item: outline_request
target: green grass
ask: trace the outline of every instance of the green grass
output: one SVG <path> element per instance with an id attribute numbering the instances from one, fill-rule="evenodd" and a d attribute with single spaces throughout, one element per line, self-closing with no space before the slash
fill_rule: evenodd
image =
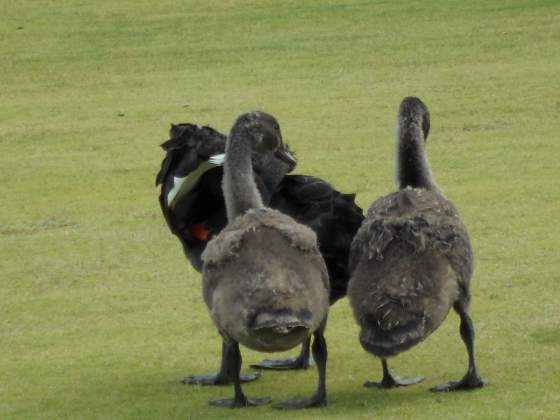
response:
<path id="1" fill-rule="evenodd" d="M 559 201 L 560 111 L 560 3 L 556 0 L 390 2 L 386 1 L 189 1 L 0 1 L 0 194 L 0 418 L 222 418 L 256 416 L 260 418 L 555 418 L 560 410 L 560 256 Z M 230 396 L 231 388 L 184 387 L 177 381 L 183 374 L 209 372 L 218 366 L 219 340 L 201 299 L 200 276 L 186 264 L 177 240 L 169 234 L 159 210 L 153 180 L 163 154 L 157 145 L 166 139 L 169 122 L 191 121 L 227 130 L 239 113 L 260 108 L 278 116 L 286 140 L 299 152 L 299 172 L 325 177 L 342 191 L 355 191 L 364 209 L 374 198 L 392 189 L 393 139 L 398 103 L 406 95 L 418 95 L 429 105 L 433 119 L 429 153 L 436 180 L 460 209 L 473 238 L 477 267 L 472 287 L 479 370 L 492 384 L 475 392 L 433 395 L 428 387 L 463 375 L 467 365 L 455 314 L 425 343 L 395 359 L 392 365 L 400 374 L 425 374 L 423 385 L 382 392 L 361 387 L 364 380 L 380 377 L 380 364 L 362 350 L 346 299 L 331 310 L 327 335 L 330 354 L 328 373 L 329 406 L 325 409 L 283 414 L 268 407 L 234 411 L 208 407 L 207 399 Z M 310 393 L 316 385 L 316 372 L 264 373 L 259 381 L 245 387 L 248 395 L 273 397 L 276 401 Z M 243 350 L 245 362 L 260 360 L 263 355 Z"/>

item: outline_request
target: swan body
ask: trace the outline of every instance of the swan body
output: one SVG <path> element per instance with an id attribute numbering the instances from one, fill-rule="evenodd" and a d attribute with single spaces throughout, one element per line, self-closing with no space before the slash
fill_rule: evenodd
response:
<path id="1" fill-rule="evenodd" d="M 204 277 L 213 279 L 204 282 L 204 299 L 221 334 L 255 350 L 267 352 L 286 351 L 303 342 L 307 336 L 318 328 L 325 317 L 328 309 L 328 274 L 323 260 L 317 248 L 316 237 L 312 230 L 296 223 L 292 218 L 272 209 L 264 208 L 249 211 L 237 218 L 209 243 L 203 254 L 205 264 Z M 276 336 L 272 333 L 276 330 L 286 329 L 287 336 L 281 333 Z M 315 280 L 320 275 L 321 282 Z"/>
<path id="2" fill-rule="evenodd" d="M 409 97 L 402 100 L 398 117 L 396 159 L 396 179 L 398 190 L 376 200 L 371 206 L 364 221 L 352 243 L 349 262 L 352 274 L 348 289 L 348 295 L 355 318 L 361 329 L 359 337 L 362 348 L 382 359 L 383 379 L 379 382 L 366 382 L 365 386 L 375 386 L 388 388 L 420 382 L 423 378 L 399 378 L 389 371 L 387 359 L 409 349 L 426 338 L 441 325 L 452 307 L 461 317 L 461 335 L 469 355 L 469 370 L 461 381 L 448 383 L 433 389 L 437 391 L 473 388 L 484 385 L 485 381 L 478 376 L 474 359 L 474 330 L 468 311 L 470 300 L 470 282 L 473 271 L 473 254 L 467 230 L 455 207 L 444 195 L 434 180 L 425 151 L 425 145 L 430 127 L 430 115 L 425 104 L 419 98 Z"/>
<path id="3" fill-rule="evenodd" d="M 241 366 L 239 343 L 255 350 L 271 352 L 287 350 L 307 340 L 310 335 L 314 335 L 313 351 L 319 374 L 317 390 L 311 398 L 275 404 L 276 408 L 302 408 L 326 405 L 326 386 L 325 382 L 327 350 L 323 334 L 329 306 L 329 286 L 327 269 L 318 249 L 315 232 L 289 217 L 264 205 L 253 176 L 252 154 L 255 150 L 274 155 L 287 162 L 294 162 L 291 154 L 284 148 L 278 123 L 271 115 L 259 112 L 252 112 L 238 117 L 227 138 L 222 187 L 227 211 L 228 224 L 208 245 L 203 254 L 203 294 L 212 318 L 224 340 L 228 377 L 233 382 L 235 394 L 232 399 L 209 401 L 212 405 L 234 407 L 265 404 L 269 399 L 251 399 L 246 397 L 241 388 L 239 375 Z"/>

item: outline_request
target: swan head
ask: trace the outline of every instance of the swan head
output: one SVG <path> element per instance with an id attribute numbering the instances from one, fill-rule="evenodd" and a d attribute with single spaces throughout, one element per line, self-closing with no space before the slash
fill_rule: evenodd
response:
<path id="1" fill-rule="evenodd" d="M 272 115 L 263 112 L 255 111 L 240 115 L 237 120 L 234 126 L 243 130 L 250 140 L 253 152 L 260 154 L 272 154 L 277 158 L 292 167 L 296 165 L 296 159 L 285 144 L 283 143 L 281 131 L 278 122 Z"/>
<path id="2" fill-rule="evenodd" d="M 430 131 L 430 115 L 427 107 L 418 97 L 407 97 L 402 100 L 400 105 L 398 121 L 398 129 L 406 128 L 412 125 L 418 125 L 423 132 L 424 142 L 426 142 Z"/>

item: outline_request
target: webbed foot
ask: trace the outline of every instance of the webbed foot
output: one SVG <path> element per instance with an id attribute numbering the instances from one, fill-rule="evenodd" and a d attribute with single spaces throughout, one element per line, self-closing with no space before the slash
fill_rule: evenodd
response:
<path id="1" fill-rule="evenodd" d="M 387 377 L 384 377 L 382 381 L 367 381 L 364 383 L 364 387 L 374 387 L 388 389 L 397 387 L 413 385 L 421 382 L 425 379 L 423 376 L 411 377 L 400 377 L 391 375 Z"/>
<path id="2" fill-rule="evenodd" d="M 460 331 L 461 337 L 467 349 L 469 359 L 467 372 L 463 378 L 459 381 L 451 381 L 445 384 L 439 385 L 430 389 L 433 392 L 440 392 L 475 389 L 482 387 L 488 383 L 488 381 L 480 377 L 476 368 L 474 352 L 474 337 L 475 333 L 473 324 L 466 307 L 467 305 L 460 301 L 454 305 L 454 308 L 461 318 Z"/>
<path id="3" fill-rule="evenodd" d="M 400 377 L 392 374 L 390 370 L 386 359 L 381 359 L 382 366 L 383 372 L 383 377 L 381 381 L 367 381 L 364 383 L 364 387 L 374 387 L 388 389 L 398 387 L 411 385 L 419 383 L 424 380 L 424 376 L 410 377 Z"/>
<path id="4" fill-rule="evenodd" d="M 219 399 L 215 400 L 209 400 L 209 405 L 220 407 L 231 408 L 240 408 L 252 406 L 258 406 L 268 404 L 272 401 L 271 398 L 249 398 L 244 396 L 240 398 Z"/>
<path id="5" fill-rule="evenodd" d="M 421 376 L 408 377 L 392 376 L 392 375 L 388 378 L 383 378 L 383 380 L 377 382 L 375 381 L 366 381 L 363 385 L 367 388 L 383 388 L 387 389 L 394 388 L 401 386 L 405 386 L 417 384 L 423 381 L 425 377 Z"/>
<path id="6" fill-rule="evenodd" d="M 197 375 L 189 376 L 182 378 L 181 381 L 183 384 L 196 385 L 217 386 L 222 385 L 227 385 L 232 383 L 225 375 L 217 374 Z M 250 382 L 256 380 L 261 374 L 257 372 L 256 372 L 239 376 L 240 382 Z"/>
<path id="7" fill-rule="evenodd" d="M 447 383 L 439 385 L 430 389 L 433 392 L 442 392 L 451 391 L 466 390 L 470 390 L 482 387 L 489 383 L 488 380 L 481 378 L 477 373 L 465 375 L 460 381 L 451 381 Z"/>

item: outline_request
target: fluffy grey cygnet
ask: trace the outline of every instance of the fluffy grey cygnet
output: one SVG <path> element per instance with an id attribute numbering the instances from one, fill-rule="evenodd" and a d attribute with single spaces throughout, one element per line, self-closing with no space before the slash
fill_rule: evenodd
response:
<path id="1" fill-rule="evenodd" d="M 469 287 L 473 269 L 473 255 L 467 231 L 455 207 L 443 194 L 435 182 L 425 152 L 425 144 L 430 128 L 430 116 L 426 106 L 419 98 L 407 97 L 401 103 L 398 116 L 396 162 L 396 179 L 398 191 L 377 199 L 370 207 L 368 213 L 351 246 L 350 259 L 351 279 L 349 283 L 348 295 L 355 317 L 361 329 L 359 338 L 362 347 L 382 360 L 383 377 L 380 382 L 366 382 L 364 386 L 389 387 L 408 385 L 420 382 L 423 378 L 400 378 L 391 374 L 386 359 L 409 349 L 423 340 L 441 325 L 452 307 L 461 319 L 460 333 L 468 352 L 468 371 L 462 379 L 435 387 L 432 391 L 446 391 L 481 387 L 487 382 L 478 376 L 474 354 L 474 328 L 468 313 L 470 298 Z"/>
<path id="2" fill-rule="evenodd" d="M 239 116 L 227 139 L 224 167 L 223 188 L 229 224 L 208 244 L 203 254 L 203 295 L 213 320 L 224 340 L 227 370 L 230 379 L 234 385 L 234 398 L 209 401 L 213 406 L 240 407 L 269 403 L 270 398 L 258 399 L 248 398 L 242 391 L 239 378 L 241 363 L 239 343 L 254 350 L 269 352 L 284 351 L 301 344 L 313 333 L 314 339 L 312 350 L 319 374 L 318 388 L 311 398 L 275 404 L 275 408 L 302 408 L 326 405 L 325 381 L 327 354 L 326 342 L 323 335 L 329 306 L 329 281 L 326 266 L 318 249 L 315 232 L 282 213 L 264 206 L 254 181 L 251 156 L 253 150 L 271 153 L 290 162 L 292 158 L 283 146 L 280 128 L 273 116 L 258 111 Z"/>

